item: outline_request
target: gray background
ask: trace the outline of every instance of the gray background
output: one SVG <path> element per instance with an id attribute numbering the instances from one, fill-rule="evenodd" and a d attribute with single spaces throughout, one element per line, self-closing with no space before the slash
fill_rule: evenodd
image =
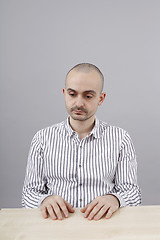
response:
<path id="1" fill-rule="evenodd" d="M 159 106 L 160 98 L 159 94 L 160 82 L 160 0 L 151 0 L 61 0 L 0 0 L 0 114 L 0 208 L 9 207 L 21 207 L 21 194 L 25 173 L 28 152 L 33 135 L 40 129 L 64 120 L 67 116 L 62 91 L 66 72 L 73 66 L 80 62 L 90 62 L 97 65 L 105 75 L 105 89 L 107 97 L 104 103 L 97 112 L 97 117 L 108 123 L 121 127 L 128 131 L 132 138 L 137 152 L 139 186 L 141 186 L 144 205 L 160 204 L 160 176 L 159 172 L 160 166 L 160 149 L 159 145 L 160 129 L 160 115 Z"/>

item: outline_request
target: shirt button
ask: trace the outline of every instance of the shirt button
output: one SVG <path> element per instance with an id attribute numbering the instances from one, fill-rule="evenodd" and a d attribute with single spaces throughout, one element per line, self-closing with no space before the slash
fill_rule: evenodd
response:
<path id="1" fill-rule="evenodd" d="M 81 184 L 78 185 L 82 186 L 82 182 Z"/>
<path id="2" fill-rule="evenodd" d="M 80 199 L 80 202 L 82 202 L 82 199 Z"/>
<path id="3" fill-rule="evenodd" d="M 79 167 L 82 167 L 81 163 L 80 165 L 79 163 Z"/>

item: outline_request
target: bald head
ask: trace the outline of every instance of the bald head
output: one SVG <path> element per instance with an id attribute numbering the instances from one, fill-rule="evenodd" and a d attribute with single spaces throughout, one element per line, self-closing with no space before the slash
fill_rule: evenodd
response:
<path id="1" fill-rule="evenodd" d="M 92 64 L 88 63 L 81 63 L 74 66 L 74 67 L 70 69 L 66 76 L 66 82 L 67 80 L 67 79 L 72 71 L 82 72 L 87 73 L 91 73 L 89 72 L 95 71 L 97 72 L 101 80 L 101 91 L 102 93 L 104 82 L 104 77 L 102 73 L 99 69 L 99 68 Z"/>

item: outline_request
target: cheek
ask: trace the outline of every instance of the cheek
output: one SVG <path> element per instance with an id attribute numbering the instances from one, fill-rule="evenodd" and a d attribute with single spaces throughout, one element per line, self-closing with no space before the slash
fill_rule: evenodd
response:
<path id="1" fill-rule="evenodd" d="M 88 107 L 94 111 L 96 110 L 98 106 L 98 102 L 97 101 L 93 101 L 95 102 L 91 102 L 93 103 L 89 106 Z"/>
<path id="2" fill-rule="evenodd" d="M 68 97 L 66 97 L 65 100 L 67 106 L 70 106 L 74 104 L 74 103 L 73 99 L 72 99 Z"/>
<path id="3" fill-rule="evenodd" d="M 95 99 L 94 103 L 93 103 L 96 109 L 96 106 L 97 108 L 99 104 L 100 106 L 100 100 L 99 99 Z"/>

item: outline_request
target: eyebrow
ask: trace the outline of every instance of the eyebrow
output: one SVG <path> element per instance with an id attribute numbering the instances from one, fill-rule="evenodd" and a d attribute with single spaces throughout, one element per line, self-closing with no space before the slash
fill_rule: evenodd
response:
<path id="1" fill-rule="evenodd" d="M 96 95 L 96 92 L 93 90 L 87 90 L 82 93 L 88 94 L 86 93 L 93 93 L 91 94 Z M 70 91 L 77 92 L 77 91 L 71 88 L 68 88 L 67 91 Z"/>

